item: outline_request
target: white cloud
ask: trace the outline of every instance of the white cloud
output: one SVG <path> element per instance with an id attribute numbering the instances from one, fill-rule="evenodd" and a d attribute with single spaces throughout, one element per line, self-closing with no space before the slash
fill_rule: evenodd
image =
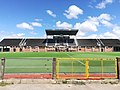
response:
<path id="1" fill-rule="evenodd" d="M 81 23 L 77 22 L 79 23 L 76 23 L 73 27 L 72 24 L 65 22 L 62 23 L 61 21 L 56 22 L 56 27 L 59 28 L 69 29 L 73 28 L 74 29 L 78 29 L 79 30 L 77 34 L 77 36 L 84 36 L 87 34 L 85 33 L 92 32 L 97 32 L 98 31 L 98 27 L 102 25 L 104 25 L 104 26 L 109 28 L 113 28 L 114 25 L 110 22 L 112 19 L 112 17 L 108 14 L 104 14 L 106 13 L 102 14 L 97 17 L 93 17 L 89 16 L 87 20 Z"/>
<path id="2" fill-rule="evenodd" d="M 55 18 L 56 16 L 56 14 L 55 14 L 50 10 L 45 11 L 51 16 Z"/>
<path id="3" fill-rule="evenodd" d="M 37 17 L 35 20 L 36 21 L 40 21 Z"/>
<path id="4" fill-rule="evenodd" d="M 38 22 L 38 21 L 42 21 L 42 19 L 37 18 L 33 19 Z"/>
<path id="5" fill-rule="evenodd" d="M 90 21 L 86 21 L 81 24 L 79 29 L 82 31 L 87 32 L 94 31 L 92 32 L 99 31 L 97 29 L 97 25 L 93 23 Z"/>
<path id="6" fill-rule="evenodd" d="M 92 34 L 86 37 L 89 38 L 94 39 L 98 38 L 98 35 L 96 34 Z"/>
<path id="7" fill-rule="evenodd" d="M 104 14 L 102 14 L 97 18 L 100 20 L 105 20 L 109 21 L 113 19 L 112 18 L 109 14 L 102 13 Z"/>
<path id="8" fill-rule="evenodd" d="M 42 27 L 42 24 L 37 22 L 32 22 L 31 25 L 34 26 L 38 27 Z"/>
<path id="9" fill-rule="evenodd" d="M 24 22 L 20 24 L 15 25 L 17 26 L 15 27 L 22 29 L 33 30 L 34 29 L 33 26 L 25 22 Z"/>
<path id="10" fill-rule="evenodd" d="M 72 24 L 70 24 L 66 22 L 61 23 L 61 21 L 57 21 L 59 22 L 56 22 L 56 26 L 57 28 L 70 29 L 72 28 Z"/>
<path id="11" fill-rule="evenodd" d="M 104 14 L 102 14 L 99 16 L 97 18 L 101 24 L 109 28 L 112 28 L 114 25 L 110 22 L 113 18 L 108 14 L 102 13 Z"/>
<path id="12" fill-rule="evenodd" d="M 111 23 L 110 21 L 112 20 L 112 17 L 109 14 L 106 14 L 105 13 L 98 16 L 98 17 L 91 17 L 90 15 L 87 20 L 81 23 L 76 23 L 73 28 L 72 28 L 79 29 L 79 31 L 78 34 L 77 34 L 78 36 L 85 36 L 87 32 L 88 33 L 88 32 L 96 32 L 99 31 L 98 28 L 99 27 L 103 25 L 106 27 L 112 29 L 114 28 L 115 29 L 114 32 L 118 30 L 116 30 L 118 27 L 115 26 L 114 24 Z M 89 37 L 95 37 L 95 36 L 99 36 L 100 37 L 102 36 L 103 37 L 103 35 L 96 35 L 94 34 L 94 35 L 91 35 Z M 107 36 L 106 34 L 104 36 Z M 111 33 L 113 33 L 113 31 Z M 112 34 L 109 34 L 112 35 Z M 115 28 L 116 27 L 116 29 Z"/>
<path id="13" fill-rule="evenodd" d="M 17 34 L 12 34 L 11 37 L 22 37 L 26 35 L 23 33 L 19 33 Z"/>
<path id="14" fill-rule="evenodd" d="M 104 14 L 101 14 L 97 17 L 88 17 L 88 21 L 92 24 L 96 26 L 104 25 L 105 26 L 110 28 L 114 26 L 113 25 L 110 21 L 113 19 L 109 14 L 102 13 Z"/>
<path id="15" fill-rule="evenodd" d="M 74 29 L 78 29 L 79 31 L 77 35 L 80 36 L 82 35 L 83 36 L 88 32 L 94 32 L 98 31 L 97 28 L 97 26 L 96 25 L 89 22 L 90 21 L 86 21 L 84 22 L 80 24 L 81 23 L 77 23 L 74 25 Z"/>
<path id="16" fill-rule="evenodd" d="M 2 40 L 4 38 L 17 38 L 24 37 L 26 35 L 23 33 L 17 33 L 17 34 L 12 32 L 0 31 L 0 40 Z"/>
<path id="17" fill-rule="evenodd" d="M 111 27 L 114 29 L 112 31 L 108 31 L 98 35 L 97 34 L 93 34 L 88 36 L 85 37 L 87 38 L 103 38 L 107 39 L 105 38 L 112 39 L 120 39 L 120 35 L 119 34 L 120 30 L 120 26 L 113 25 L 115 26 Z"/>
<path id="18" fill-rule="evenodd" d="M 120 30 L 120 26 L 113 24 L 112 23 L 112 28 L 111 26 L 112 31 L 109 31 L 99 35 L 99 37 L 104 38 L 109 38 L 116 39 L 114 38 L 119 39 L 120 39 L 120 35 L 119 34 Z"/>
<path id="19" fill-rule="evenodd" d="M 92 34 L 87 36 L 81 37 L 80 38 L 95 39 L 99 39 L 97 38 L 104 39 L 119 39 L 119 37 L 111 32 L 106 32 L 102 34 L 97 34 L 99 35 L 95 34 Z"/>
<path id="20" fill-rule="evenodd" d="M 119 32 L 120 34 L 120 26 L 114 25 L 112 32 L 118 36 L 120 37 Z"/>
<path id="21" fill-rule="evenodd" d="M 104 0 L 95 6 L 97 7 L 95 8 L 102 9 L 106 8 L 106 5 L 109 4 L 113 3 L 113 0 Z"/>
<path id="22" fill-rule="evenodd" d="M 77 37 L 86 38 L 119 38 L 120 40 L 120 36 L 119 34 L 120 30 L 120 26 L 116 24 L 111 23 L 111 22 L 113 19 L 111 15 L 103 13 L 96 17 L 92 16 L 94 17 L 89 16 L 86 20 L 86 21 L 80 23 L 80 22 L 77 23 L 73 25 L 69 23 L 65 22 L 61 23 L 61 21 L 56 22 L 56 27 L 60 28 L 69 29 L 74 28 L 72 29 L 77 29 L 79 30 L 77 34 Z M 106 29 L 103 31 L 102 32 L 104 33 L 98 34 L 94 34 L 90 35 L 86 33 L 96 32 L 100 30 L 98 28 L 104 25 L 105 27 L 103 28 L 109 28 L 108 30 Z"/>
<path id="23" fill-rule="evenodd" d="M 7 37 L 9 33 L 2 30 L 0 30 L 0 42 L 6 35 Z"/>
<path id="24" fill-rule="evenodd" d="M 102 35 L 99 36 L 103 36 L 105 38 L 118 38 L 114 33 L 110 32 L 106 32 Z"/>
<path id="25" fill-rule="evenodd" d="M 73 27 L 72 24 L 70 24 L 66 22 L 61 23 L 61 21 L 56 22 L 56 27 L 58 28 L 69 29 L 73 28 L 74 29 L 78 29 L 79 31 L 77 34 L 77 36 L 86 36 L 84 35 L 88 32 L 94 32 L 98 31 L 97 28 L 98 25 L 99 27 L 99 22 L 94 18 L 89 18 L 89 19 L 85 21 L 82 23 L 76 23 Z"/>
<path id="26" fill-rule="evenodd" d="M 76 36 L 79 36 L 77 37 L 81 36 L 85 36 L 86 33 L 81 31 L 82 30 L 79 30 Z"/>
<path id="27" fill-rule="evenodd" d="M 99 26 L 99 22 L 98 22 L 97 18 L 92 17 L 94 18 L 90 17 L 89 17 L 89 19 L 81 23 L 76 23 L 73 28 L 76 29 L 80 30 L 79 31 L 77 35 L 80 36 L 82 35 L 83 36 L 88 32 L 94 32 L 98 31 L 97 26 Z"/>
<path id="28" fill-rule="evenodd" d="M 26 35 L 24 33 L 20 33 L 16 35 L 19 37 L 22 37 Z"/>
<path id="29" fill-rule="evenodd" d="M 42 27 L 42 24 L 37 22 L 33 22 L 29 23 L 23 22 L 24 23 L 17 24 L 16 27 L 21 29 L 32 30 L 35 28 L 33 27 Z"/>
<path id="30" fill-rule="evenodd" d="M 69 9 L 64 11 L 67 12 L 63 14 L 67 17 L 66 18 L 70 19 L 75 18 L 73 19 L 78 19 L 78 15 L 83 14 L 83 10 L 76 6 L 76 5 L 72 5 L 68 8 Z"/>
<path id="31" fill-rule="evenodd" d="M 105 37 L 115 37 L 116 35 L 110 32 L 106 32 L 102 35 Z"/>
<path id="32" fill-rule="evenodd" d="M 111 23 L 105 20 L 101 20 L 100 22 L 102 22 L 100 23 L 109 28 L 113 28 L 111 27 L 115 26 Z"/>

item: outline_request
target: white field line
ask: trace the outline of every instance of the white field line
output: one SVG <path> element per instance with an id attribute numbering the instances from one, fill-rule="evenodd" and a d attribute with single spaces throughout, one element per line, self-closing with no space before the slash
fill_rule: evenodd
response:
<path id="1" fill-rule="evenodd" d="M 92 69 L 100 67 L 102 66 L 100 66 L 89 66 L 89 68 L 94 68 Z M 115 66 L 104 66 L 104 68 L 111 68 L 111 69 Z M 87 64 L 85 64 L 79 60 L 79 62 L 77 59 L 78 62 L 85 66 Z M 74 58 L 72 56 L 67 53 L 65 54 L 67 55 L 72 58 Z"/>
<path id="2" fill-rule="evenodd" d="M 85 64 L 79 60 L 79 62 L 77 59 L 78 62 L 85 66 Z M 67 53 L 66 53 L 70 58 L 74 58 L 72 56 Z"/>

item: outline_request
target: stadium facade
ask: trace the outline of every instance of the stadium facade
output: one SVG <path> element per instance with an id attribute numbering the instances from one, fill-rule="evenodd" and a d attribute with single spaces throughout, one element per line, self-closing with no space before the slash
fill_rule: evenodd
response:
<path id="1" fill-rule="evenodd" d="M 43 39 L 44 38 L 37 38 L 39 39 L 31 38 L 7 38 L 3 39 L 0 43 L 0 52 L 120 52 L 120 40 L 118 39 L 78 39 L 77 40 L 76 35 L 78 31 L 79 30 L 46 30 L 46 33 L 47 37 Z"/>

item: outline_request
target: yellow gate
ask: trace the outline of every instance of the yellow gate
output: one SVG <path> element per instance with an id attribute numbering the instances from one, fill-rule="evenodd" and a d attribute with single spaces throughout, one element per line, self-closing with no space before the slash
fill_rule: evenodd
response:
<path id="1" fill-rule="evenodd" d="M 107 58 L 109 59 L 103 58 L 105 59 L 101 58 L 56 58 L 56 68 L 55 68 L 56 73 L 55 77 L 56 76 L 55 78 L 60 79 L 58 78 L 63 79 L 98 79 L 113 78 L 117 78 L 117 60 L 115 59 L 111 59 Z"/>

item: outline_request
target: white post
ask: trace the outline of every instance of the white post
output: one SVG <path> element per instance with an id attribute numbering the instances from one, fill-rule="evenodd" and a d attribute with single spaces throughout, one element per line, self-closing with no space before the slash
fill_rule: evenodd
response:
<path id="1" fill-rule="evenodd" d="M 1 49 L 1 52 L 3 52 L 3 46 Z"/>
<path id="2" fill-rule="evenodd" d="M 39 45 L 38 47 L 38 53 L 40 50 Z"/>
<path id="3" fill-rule="evenodd" d="M 30 52 L 32 52 L 32 47 L 30 45 Z"/>
<path id="4" fill-rule="evenodd" d="M 92 47 L 92 52 L 94 52 L 94 47 Z"/>
<path id="5" fill-rule="evenodd" d="M 84 50 L 86 53 L 86 47 L 85 45 Z"/>

